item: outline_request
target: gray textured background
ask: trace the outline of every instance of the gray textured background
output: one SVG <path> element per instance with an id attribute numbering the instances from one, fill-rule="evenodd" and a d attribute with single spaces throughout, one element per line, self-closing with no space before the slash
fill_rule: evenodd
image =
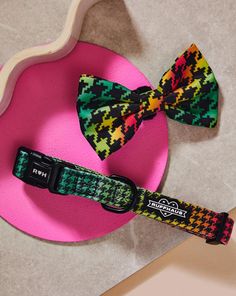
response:
<path id="1" fill-rule="evenodd" d="M 158 82 L 161 76 L 176 56 L 193 42 L 197 44 L 213 69 L 219 83 L 221 91 L 220 103 L 221 107 L 220 122 L 216 129 L 210 130 L 181 125 L 169 120 L 170 158 L 163 189 L 164 193 L 206 206 L 218 211 L 228 210 L 236 206 L 235 184 L 236 168 L 236 141 L 235 137 L 236 85 L 236 1 L 232 0 L 177 0 L 147 0 L 104 0 L 89 11 L 83 27 L 82 39 L 105 46 L 127 57 L 142 70 L 155 86 Z M 11 227 L 5 221 L 0 221 L 0 296 L 30 295 L 85 296 L 98 295 L 180 242 L 189 235 L 145 218 L 139 217 L 117 231 L 103 238 L 82 244 L 57 244 L 41 241 L 25 235 Z M 0 63 L 6 61 L 11 55 L 24 48 L 54 40 L 61 31 L 70 2 L 70 0 L 0 0 Z"/>

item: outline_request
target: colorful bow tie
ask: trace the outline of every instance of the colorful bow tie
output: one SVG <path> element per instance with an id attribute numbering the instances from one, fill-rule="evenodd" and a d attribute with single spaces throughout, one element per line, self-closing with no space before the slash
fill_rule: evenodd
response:
<path id="1" fill-rule="evenodd" d="M 176 60 L 173 66 L 163 75 L 157 88 L 158 89 L 150 90 L 144 88 L 133 91 L 117 83 L 109 81 L 90 75 L 82 75 L 80 78 L 77 105 L 81 129 L 84 135 L 101 159 L 104 159 L 127 143 L 133 136 L 138 129 L 143 120 L 153 117 L 160 111 L 164 111 L 168 117 L 185 124 L 208 127 L 212 128 L 216 125 L 218 112 L 218 87 L 217 82 L 213 73 L 207 62 L 194 43 L 193 45 L 180 56 Z"/>

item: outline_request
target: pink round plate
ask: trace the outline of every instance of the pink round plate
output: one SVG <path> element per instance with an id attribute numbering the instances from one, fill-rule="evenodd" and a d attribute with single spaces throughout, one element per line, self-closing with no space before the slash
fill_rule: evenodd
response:
<path id="1" fill-rule="evenodd" d="M 135 215 L 131 213 L 120 215 L 107 212 L 102 209 L 100 204 L 81 197 L 56 195 L 44 190 L 23 183 L 12 175 L 12 169 L 17 148 L 22 145 L 103 173 L 109 175 L 113 173 L 126 176 L 134 180 L 136 184 L 155 191 L 160 182 L 166 165 L 168 150 L 168 135 L 166 119 L 163 113 L 158 114 L 154 119 L 144 122 L 134 138 L 124 147 L 104 161 L 100 160 L 81 133 L 76 108 L 77 91 L 79 78 L 82 73 L 93 74 L 122 84 L 131 89 L 150 84 L 143 74 L 125 58 L 105 48 L 84 42 L 80 42 L 69 55 L 57 61 L 33 65 L 24 71 L 17 83 L 11 105 L 0 118 L 0 213 L 1 217 L 17 228 L 31 235 L 49 240 L 67 242 L 81 241 L 100 237 L 111 232 L 130 221 Z"/>

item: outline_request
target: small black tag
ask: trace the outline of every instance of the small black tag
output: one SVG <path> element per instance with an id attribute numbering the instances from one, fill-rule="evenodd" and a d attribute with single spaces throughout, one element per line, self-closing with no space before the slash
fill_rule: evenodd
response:
<path id="1" fill-rule="evenodd" d="M 38 181 L 40 183 L 47 185 L 48 183 L 51 171 L 51 168 L 37 163 L 35 162 L 33 162 L 30 168 L 29 173 L 29 177 L 33 179 Z"/>
<path id="2" fill-rule="evenodd" d="M 156 212 L 158 216 L 160 216 L 164 219 L 175 219 L 179 221 L 187 221 L 189 217 L 189 213 L 185 206 L 179 202 L 175 199 L 169 199 L 171 198 L 165 196 L 161 196 L 161 197 L 157 199 L 155 198 L 147 198 L 145 204 L 145 209 L 149 211 L 150 212 Z"/>

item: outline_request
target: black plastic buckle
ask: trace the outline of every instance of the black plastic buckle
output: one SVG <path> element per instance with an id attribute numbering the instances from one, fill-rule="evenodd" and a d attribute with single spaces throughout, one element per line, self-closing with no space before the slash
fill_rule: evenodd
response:
<path id="1" fill-rule="evenodd" d="M 114 213 L 121 214 L 125 213 L 133 209 L 137 201 L 137 194 L 138 192 L 135 183 L 131 180 L 123 176 L 115 175 L 111 175 L 110 178 L 120 181 L 130 186 L 132 194 L 131 201 L 131 202 L 126 208 L 122 208 L 112 207 L 108 205 L 104 204 L 101 204 L 102 208 L 106 210 Z"/>
<path id="2" fill-rule="evenodd" d="M 52 193 L 60 194 L 56 189 L 59 175 L 60 171 L 66 166 L 63 162 L 56 162 L 51 158 L 43 154 L 24 147 L 20 147 L 17 152 L 23 151 L 27 152 L 29 158 L 28 165 L 23 177 L 20 179 L 24 182 L 33 186 L 45 189 L 47 188 Z M 13 174 L 15 170 L 15 166 L 14 165 Z"/>
<path id="3" fill-rule="evenodd" d="M 215 238 L 211 238 L 206 240 L 206 243 L 213 245 L 216 245 L 221 244 L 221 240 L 223 235 L 223 232 L 225 228 L 225 224 L 227 220 L 228 216 L 228 213 L 223 212 L 219 214 L 223 215 L 222 216 L 221 222 L 220 223 L 218 227 L 218 231 Z"/>

